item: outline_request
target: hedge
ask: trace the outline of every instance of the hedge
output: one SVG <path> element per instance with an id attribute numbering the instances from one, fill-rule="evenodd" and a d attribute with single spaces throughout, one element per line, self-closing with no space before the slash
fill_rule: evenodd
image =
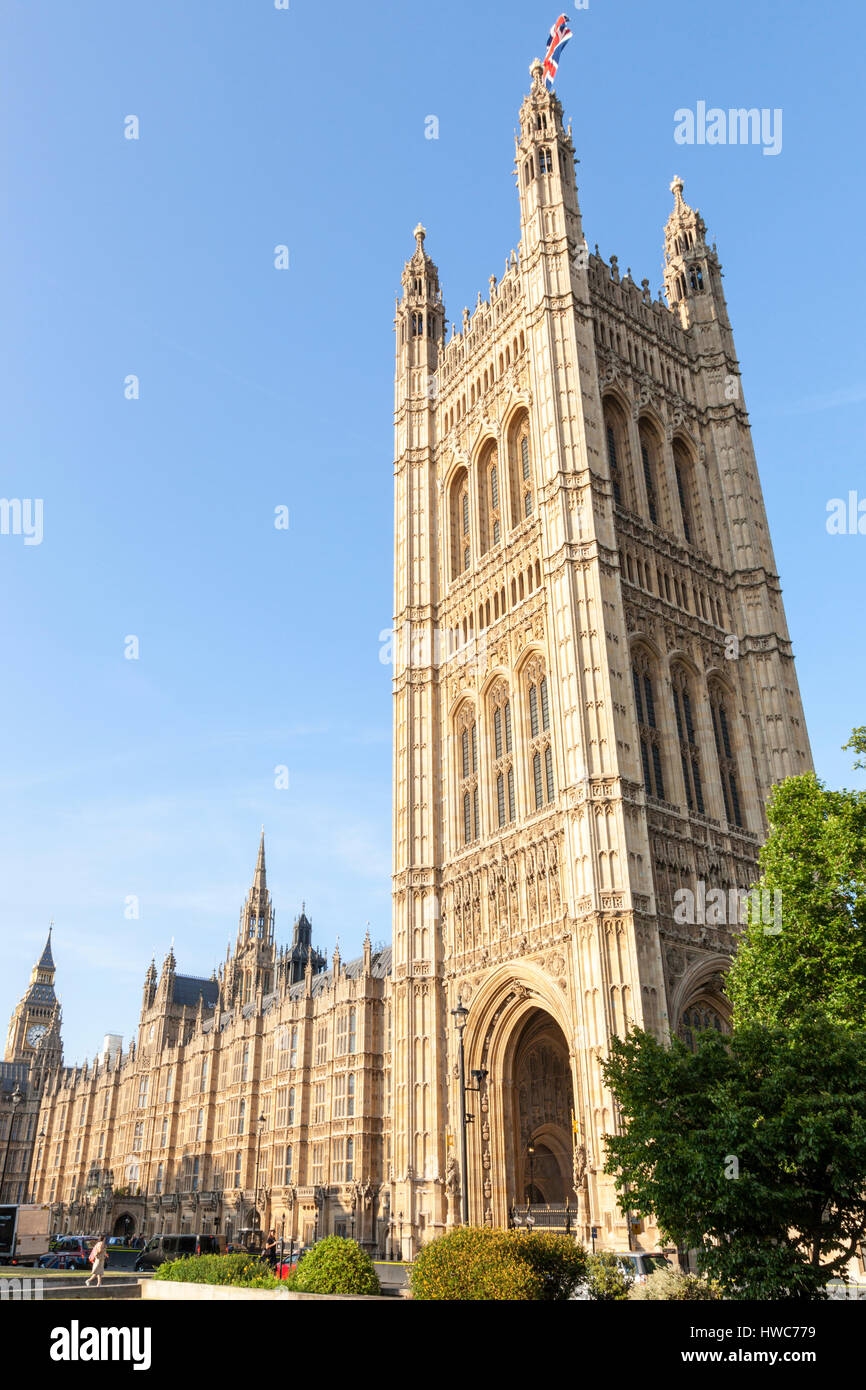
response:
<path id="1" fill-rule="evenodd" d="M 473 1227 L 460 1227 L 436 1239 L 421 1249 L 410 1273 L 410 1287 L 414 1299 L 421 1301 L 559 1301 L 568 1299 L 584 1275 L 586 1267 L 586 1252 L 568 1236 L 518 1230 L 507 1231 Z"/>
<path id="2" fill-rule="evenodd" d="M 370 1256 L 354 1240 L 329 1235 L 321 1240 L 302 1256 L 294 1273 L 283 1285 L 299 1292 L 331 1294 L 379 1295 L 381 1291 L 380 1283 Z"/>
<path id="3" fill-rule="evenodd" d="M 246 1253 L 224 1255 L 216 1254 L 187 1257 L 164 1263 L 155 1270 L 153 1277 L 158 1280 L 263 1288 L 276 1288 L 281 1286 L 281 1282 L 270 1274 L 265 1264 Z"/>
<path id="4" fill-rule="evenodd" d="M 721 1292 L 718 1286 L 702 1278 L 689 1274 L 682 1273 L 672 1268 L 660 1268 L 650 1274 L 645 1283 L 634 1285 L 628 1294 L 629 1300 L 674 1300 L 678 1301 L 715 1300 L 721 1298 Z"/>

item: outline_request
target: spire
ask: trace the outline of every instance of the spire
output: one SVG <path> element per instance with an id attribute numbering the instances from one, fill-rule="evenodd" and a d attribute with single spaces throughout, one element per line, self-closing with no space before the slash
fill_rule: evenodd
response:
<path id="1" fill-rule="evenodd" d="M 267 890 L 266 879 L 265 854 L 265 834 L 264 827 L 262 824 L 258 854 L 253 887 L 263 898 Z"/>
<path id="2" fill-rule="evenodd" d="M 38 964 L 38 968 L 42 970 L 54 970 L 55 966 L 52 953 L 52 937 L 54 922 L 52 917 L 50 923 L 48 936 L 44 950 Z"/>
<path id="3" fill-rule="evenodd" d="M 530 68 L 532 82 L 519 110 L 519 131 L 515 137 L 515 165 L 521 213 L 521 241 L 519 251 L 521 262 L 536 254 L 561 257 L 564 250 L 571 262 L 584 243 L 575 175 L 575 152 L 570 129 L 564 125 L 562 106 L 555 92 L 545 88 L 543 64 L 536 58 Z M 535 277 L 539 284 L 546 284 L 548 271 Z"/>
<path id="4" fill-rule="evenodd" d="M 675 175 L 669 187 L 674 196 L 674 206 L 666 223 L 664 247 L 664 273 L 665 291 L 670 308 L 678 310 L 683 327 L 687 328 L 694 322 L 718 319 L 725 328 L 729 327 L 721 284 L 721 270 L 715 250 L 708 247 L 706 239 L 706 225 L 697 208 L 690 207 L 683 197 L 684 185 L 681 177 Z"/>
<path id="5" fill-rule="evenodd" d="M 274 916 L 266 878 L 265 839 L 264 826 L 262 826 L 253 881 L 249 892 L 240 913 L 237 946 L 239 952 L 254 943 L 259 947 L 269 950 L 273 944 L 273 934 Z"/>

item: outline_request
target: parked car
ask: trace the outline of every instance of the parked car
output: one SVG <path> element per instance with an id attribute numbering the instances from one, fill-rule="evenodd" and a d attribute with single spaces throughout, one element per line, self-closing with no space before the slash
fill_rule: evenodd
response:
<path id="1" fill-rule="evenodd" d="M 214 1236 L 198 1233 L 193 1234 L 162 1234 L 153 1236 L 148 1242 L 135 1261 L 134 1268 L 137 1272 L 150 1271 L 167 1261 L 199 1255 L 220 1253 L 218 1243 Z"/>
<path id="2" fill-rule="evenodd" d="M 673 1267 L 670 1259 L 665 1254 L 638 1251 L 634 1252 L 616 1252 L 616 1257 L 621 1267 L 632 1273 L 635 1283 L 644 1283 L 649 1275 L 658 1269 Z"/>
<path id="3" fill-rule="evenodd" d="M 89 1253 L 96 1242 L 97 1237 L 60 1236 L 52 1239 L 48 1253 L 39 1257 L 38 1267 L 46 1269 L 89 1269 Z"/>

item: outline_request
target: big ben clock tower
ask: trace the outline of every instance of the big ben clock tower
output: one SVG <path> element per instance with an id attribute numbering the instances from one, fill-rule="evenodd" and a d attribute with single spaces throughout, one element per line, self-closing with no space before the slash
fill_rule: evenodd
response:
<path id="1" fill-rule="evenodd" d="M 31 1061 L 35 1058 L 39 1044 L 48 1033 L 56 1019 L 59 1007 L 54 988 L 55 967 L 51 947 L 52 928 L 50 928 L 47 942 L 39 960 L 33 969 L 28 989 L 14 1010 L 10 1022 L 4 1058 L 6 1062 Z"/>

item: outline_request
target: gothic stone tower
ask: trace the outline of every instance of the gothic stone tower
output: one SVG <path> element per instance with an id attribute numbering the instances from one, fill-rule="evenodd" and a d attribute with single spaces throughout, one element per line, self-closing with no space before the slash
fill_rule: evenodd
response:
<path id="1" fill-rule="evenodd" d="M 44 1054 L 47 1042 L 55 1041 L 59 1049 L 59 1037 L 55 1038 L 59 1028 L 59 1004 L 54 987 L 56 969 L 53 957 L 51 940 L 52 928 L 40 958 L 33 968 L 28 989 L 17 1005 L 10 1019 L 4 1061 L 33 1063 Z"/>
<path id="2" fill-rule="evenodd" d="M 716 254 L 678 179 L 665 241 L 667 305 L 585 248 L 570 131 L 536 61 L 515 147 L 522 237 L 501 278 L 447 342 L 438 274 L 419 226 L 396 311 L 394 762 L 394 1091 L 393 1208 L 402 1213 L 405 1253 L 458 1218 L 461 1189 L 456 1007 L 462 1004 L 470 1112 L 468 1174 L 470 1221 L 502 1227 L 514 1202 L 566 1203 L 582 1236 L 597 1224 L 604 1245 L 654 1241 L 653 1228 L 628 1227 L 603 1169 L 605 1137 L 619 1122 L 599 1069 L 611 1036 L 634 1022 L 660 1036 L 729 1023 L 721 983 L 738 922 L 703 910 L 702 891 L 744 889 L 754 880 L 767 792 L 778 779 L 810 767 L 810 753 Z M 676 909 L 679 888 L 690 888 L 699 906 L 689 922 Z"/>

